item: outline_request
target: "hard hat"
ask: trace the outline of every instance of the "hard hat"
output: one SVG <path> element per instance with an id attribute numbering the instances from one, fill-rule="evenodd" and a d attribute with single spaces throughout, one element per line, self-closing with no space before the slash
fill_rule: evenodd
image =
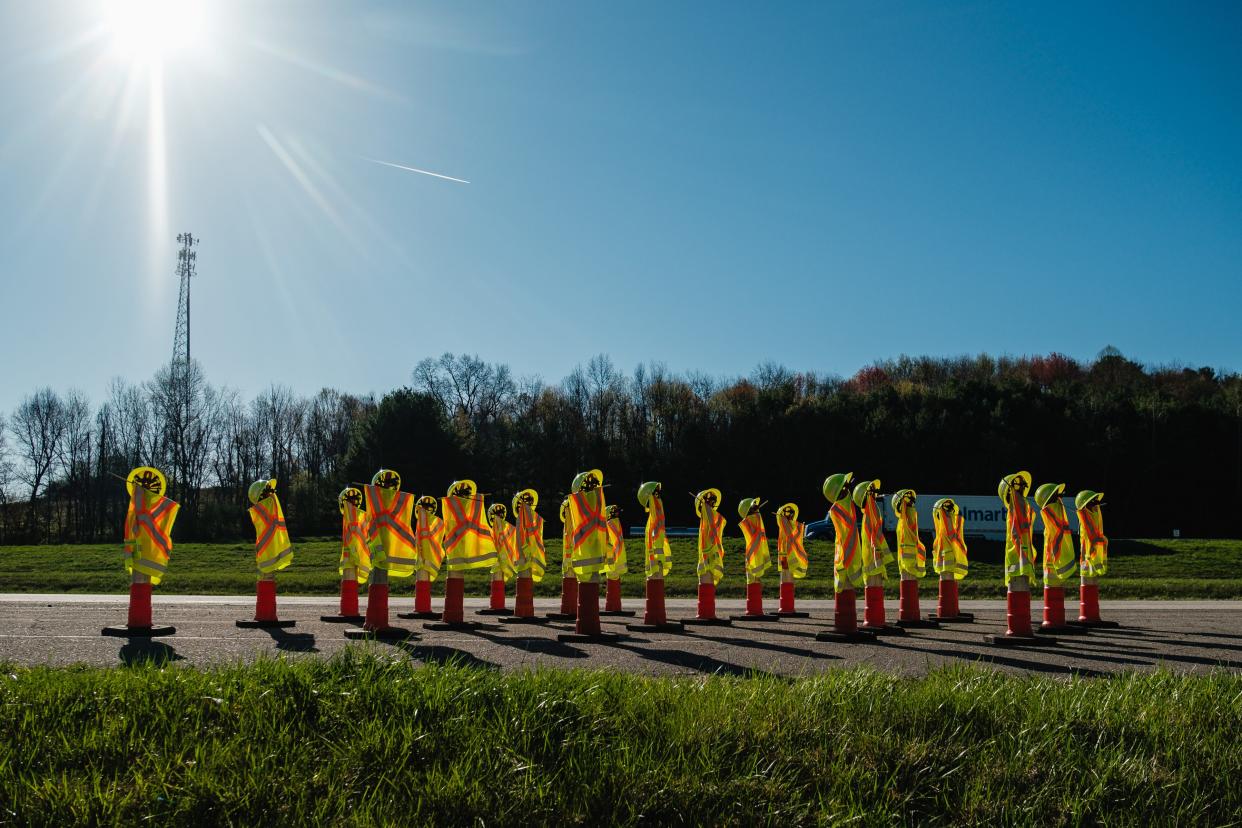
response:
<path id="1" fill-rule="evenodd" d="M 799 509 L 795 503 L 790 502 L 783 505 L 777 510 L 778 514 L 784 512 L 785 509 L 790 508 L 793 512 L 792 520 L 796 521 L 798 519 Z"/>
<path id="2" fill-rule="evenodd" d="M 581 491 L 586 480 L 589 476 L 593 476 L 599 486 L 603 485 L 604 479 L 603 472 L 598 469 L 592 469 L 575 475 L 571 488 L 572 493 L 577 493 Z"/>
<path id="3" fill-rule="evenodd" d="M 661 483 L 654 481 L 645 482 L 639 487 L 637 497 L 639 502 L 646 510 L 650 510 L 650 502 L 653 495 L 661 489 Z"/>
<path id="4" fill-rule="evenodd" d="M 419 497 L 416 502 L 416 506 L 423 508 L 434 514 L 438 505 L 435 497 L 428 495 L 424 495 Z"/>
<path id="5" fill-rule="evenodd" d="M 738 513 L 741 518 L 745 519 L 749 515 L 751 508 L 760 503 L 760 498 L 756 497 L 751 498 L 743 498 L 738 505 Z"/>
<path id="6" fill-rule="evenodd" d="M 1030 492 L 1032 484 L 1032 478 L 1029 472 L 1023 471 L 1019 471 L 1002 478 L 998 485 L 998 496 L 1004 501 L 1007 497 L 1008 491 L 1011 481 L 1015 478 L 1021 478 L 1025 483 L 1026 491 Z"/>
<path id="7" fill-rule="evenodd" d="M 507 507 L 502 503 L 494 503 L 488 510 L 489 516 L 495 516 L 502 520 L 506 519 L 507 513 Z"/>
<path id="8" fill-rule="evenodd" d="M 531 499 L 530 505 L 532 509 L 536 508 L 538 503 L 538 494 L 536 490 L 529 488 L 522 490 L 515 494 L 511 502 L 512 511 L 517 515 L 519 505 L 522 499 L 523 495 L 529 495 Z"/>
<path id="9" fill-rule="evenodd" d="M 853 491 L 853 501 L 858 508 L 862 508 L 867 494 L 871 490 L 879 490 L 881 486 L 881 481 L 877 479 L 875 480 L 859 482 Z"/>
<path id="10" fill-rule="evenodd" d="M 1104 492 L 1096 492 L 1092 490 L 1082 490 L 1075 496 L 1075 508 L 1079 510 L 1083 509 L 1095 502 L 1099 502 L 1103 500 L 1104 496 Z"/>
<path id="11" fill-rule="evenodd" d="M 565 498 L 560 505 L 559 514 L 562 523 L 568 522 L 569 516 L 569 499 Z"/>
<path id="12" fill-rule="evenodd" d="M 899 509 L 902 502 L 908 496 L 913 500 L 917 500 L 917 493 L 911 489 L 900 489 L 891 496 L 890 501 L 893 504 L 894 510 Z"/>
<path id="13" fill-rule="evenodd" d="M 955 501 L 951 498 L 941 498 L 934 503 L 933 508 L 935 510 L 945 510 L 955 514 L 959 511 L 959 508 Z"/>
<path id="14" fill-rule="evenodd" d="M 164 495 L 167 489 L 167 482 L 163 473 L 154 467 L 144 466 L 133 469 L 126 477 L 126 487 L 127 493 L 132 495 L 135 483 L 150 492 L 160 496 Z"/>
<path id="15" fill-rule="evenodd" d="M 1035 492 L 1034 499 L 1037 506 L 1041 509 L 1045 508 L 1049 501 L 1063 493 L 1066 485 L 1062 483 L 1044 483 Z"/>
<path id="16" fill-rule="evenodd" d="M 342 489 L 338 496 L 338 508 L 343 515 L 345 511 L 345 503 L 348 501 L 359 507 L 362 505 L 363 495 L 362 491 L 353 486 L 348 486 Z"/>
<path id="17" fill-rule="evenodd" d="M 619 519 L 621 512 L 620 507 L 614 504 L 607 507 L 607 518 L 610 520 Z"/>
<path id="18" fill-rule="evenodd" d="M 271 479 L 254 481 L 249 487 L 248 492 L 249 501 L 256 504 L 275 492 L 276 479 Z"/>
<path id="19" fill-rule="evenodd" d="M 400 489 L 401 483 L 401 476 L 395 471 L 388 469 L 381 468 L 372 478 L 371 484 L 382 488 L 395 489 Z"/>
<path id="20" fill-rule="evenodd" d="M 823 494 L 830 502 L 834 503 L 841 499 L 842 492 L 853 481 L 853 472 L 833 474 L 826 479 L 822 488 Z"/>
<path id="21" fill-rule="evenodd" d="M 699 492 L 695 497 L 695 506 L 696 516 L 702 516 L 702 504 L 706 496 L 710 494 L 714 496 L 714 509 L 718 509 L 722 499 L 722 494 L 720 490 L 716 488 L 709 488 Z"/>
<path id="22" fill-rule="evenodd" d="M 461 487 L 466 487 L 469 491 L 468 497 L 473 498 L 477 493 L 477 485 L 473 480 L 466 479 L 455 481 L 449 486 L 445 496 L 457 496 L 454 491 Z"/>

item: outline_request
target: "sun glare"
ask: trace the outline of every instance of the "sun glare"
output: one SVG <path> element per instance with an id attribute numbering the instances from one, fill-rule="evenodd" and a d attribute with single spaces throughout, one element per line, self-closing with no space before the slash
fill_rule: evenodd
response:
<path id="1" fill-rule="evenodd" d="M 198 49 L 203 44 L 206 24 L 205 4 L 199 0 L 105 0 L 104 7 L 105 24 L 111 37 L 113 51 L 118 57 L 140 63 L 162 63 Z"/>

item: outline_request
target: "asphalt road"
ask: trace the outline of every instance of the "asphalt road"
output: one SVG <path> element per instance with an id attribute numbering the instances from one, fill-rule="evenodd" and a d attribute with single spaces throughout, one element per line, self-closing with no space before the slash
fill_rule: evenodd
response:
<path id="1" fill-rule="evenodd" d="M 419 632 L 419 638 L 402 643 L 350 642 L 344 636 L 345 625 L 321 622 L 318 616 L 336 611 L 335 598 L 279 598 L 280 617 L 297 621 L 293 629 L 238 629 L 233 621 L 253 617 L 253 596 L 155 596 L 154 622 L 177 626 L 175 635 L 151 640 L 103 637 L 101 627 L 125 623 L 126 597 L 113 595 L 0 595 L 0 661 L 55 665 L 84 664 L 110 666 L 156 657 L 196 665 L 230 663 L 279 654 L 297 658 L 328 656 L 346 646 L 368 647 L 424 662 L 459 659 L 477 667 L 508 670 L 540 667 L 613 669 L 650 674 L 743 674 L 754 671 L 800 676 L 839 666 L 865 665 L 910 676 L 947 664 L 976 663 L 1015 673 L 1098 675 L 1163 667 L 1179 671 L 1242 670 L 1242 601 L 1106 601 L 1102 616 L 1121 622 L 1122 628 L 1059 638 L 1056 647 L 1003 649 L 985 643 L 984 634 L 1004 632 L 1004 604 L 991 601 L 965 601 L 962 610 L 976 613 L 976 623 L 947 625 L 865 643 L 818 642 L 814 634 L 831 626 L 831 601 L 802 601 L 798 605 L 812 617 L 771 623 L 735 622 L 732 627 L 696 628 L 684 634 L 631 633 L 625 640 L 607 644 L 558 642 L 555 634 L 572 631 L 572 622 L 513 627 L 472 613 L 485 605 L 484 599 L 467 599 L 467 616 L 487 623 L 475 631 L 428 631 L 421 621 L 392 619 L 394 624 Z M 669 600 L 669 618 L 693 617 L 694 600 Z M 720 600 L 717 611 L 720 616 L 741 613 L 744 601 Z M 605 618 L 604 629 L 625 633 L 624 624 L 640 619 Z M 392 599 L 393 612 L 412 610 L 412 597 L 403 594 Z M 537 613 L 556 610 L 557 601 L 537 600 Z M 632 601 L 626 607 L 642 613 L 641 601 Z M 889 604 L 890 621 L 896 618 L 895 602 Z"/>

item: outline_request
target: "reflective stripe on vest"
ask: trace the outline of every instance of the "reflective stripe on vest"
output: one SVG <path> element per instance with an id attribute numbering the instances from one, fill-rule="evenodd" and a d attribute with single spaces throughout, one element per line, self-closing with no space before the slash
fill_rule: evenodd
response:
<path id="1" fill-rule="evenodd" d="M 260 557 L 271 543 L 277 530 L 286 528 L 286 522 L 276 517 L 275 511 L 269 512 L 258 502 L 252 507 L 257 514 L 264 526 L 256 543 L 256 555 Z M 276 560 L 284 557 L 283 553 Z"/>
<path id="2" fill-rule="evenodd" d="M 662 501 L 652 497 L 646 529 L 646 541 L 648 549 L 653 549 L 666 534 L 666 525 Z"/>
<path id="3" fill-rule="evenodd" d="M 158 521 L 173 505 L 172 501 L 162 496 L 156 506 L 148 510 L 144 494 L 138 494 L 134 514 L 138 530 L 145 530 L 148 535 L 166 556 L 170 554 L 172 546 L 171 541 L 166 531 L 160 527 Z"/>
<path id="4" fill-rule="evenodd" d="M 471 512 L 468 517 L 462 509 L 457 497 L 445 498 L 445 504 L 453 516 L 455 523 L 452 535 L 446 537 L 443 543 L 445 550 L 454 549 L 467 532 L 486 538 L 492 538 L 490 530 L 484 527 L 481 522 L 483 507 L 482 499 L 471 498 Z"/>
<path id="5" fill-rule="evenodd" d="M 395 491 L 392 506 L 385 506 L 380 487 L 367 487 L 377 489 L 372 498 L 375 507 L 371 513 L 371 528 L 372 536 L 377 535 L 380 527 L 387 527 L 411 547 L 417 547 L 417 541 L 406 526 L 402 524 L 398 515 L 402 511 L 407 499 L 412 497 L 408 492 Z M 389 556 L 389 562 L 402 562 L 410 560 Z"/>
<path id="6" fill-rule="evenodd" d="M 762 523 L 762 517 L 757 515 L 746 519 L 742 525 L 751 530 L 749 533 L 750 537 L 745 553 L 746 564 L 749 569 L 752 564 L 752 560 L 758 553 L 761 543 L 766 542 L 766 533 Z M 746 526 L 752 522 L 758 526 Z"/>
<path id="7" fill-rule="evenodd" d="M 1060 559 L 1063 546 L 1063 540 L 1070 535 L 1070 526 L 1067 518 L 1063 520 L 1052 511 L 1045 509 L 1041 512 L 1045 523 L 1045 531 L 1050 523 L 1054 529 L 1055 534 L 1049 547 L 1054 553 L 1056 560 Z M 1073 572 L 1077 565 L 1077 561 L 1071 556 L 1070 562 L 1054 570 L 1059 578 L 1068 578 Z"/>
<path id="8" fill-rule="evenodd" d="M 608 531 L 607 522 L 603 515 L 602 496 L 600 506 L 596 509 L 591 508 L 585 495 L 581 493 L 571 494 L 571 499 L 581 514 L 585 515 L 583 522 L 575 527 L 573 535 L 573 546 L 575 550 L 584 544 L 591 534 L 597 531 L 602 531 L 607 535 Z M 593 558 L 589 561 L 582 560 L 575 563 L 580 568 L 587 565 L 592 565 L 597 562 Z"/>
<path id="9" fill-rule="evenodd" d="M 841 517 L 846 525 L 846 535 L 844 539 L 838 537 L 837 541 L 843 550 L 843 566 L 847 569 L 852 565 L 854 557 L 857 551 L 857 539 L 856 528 L 852 513 L 848 513 L 844 508 L 840 506 L 840 502 L 836 502 L 831 506 L 831 511 Z"/>

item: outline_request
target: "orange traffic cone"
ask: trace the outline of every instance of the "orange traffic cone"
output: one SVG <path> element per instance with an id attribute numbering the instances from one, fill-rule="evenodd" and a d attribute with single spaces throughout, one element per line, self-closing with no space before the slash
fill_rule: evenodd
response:
<path id="1" fill-rule="evenodd" d="M 847 642 L 866 642 L 875 640 L 875 633 L 860 629 L 857 623 L 857 615 L 855 589 L 850 588 L 835 593 L 834 606 L 834 625 L 831 631 L 822 631 L 816 635 L 816 639 L 822 641 Z"/>
<path id="2" fill-rule="evenodd" d="M 952 574 L 945 574 L 939 579 L 937 612 L 929 616 L 930 619 L 938 622 L 959 623 L 974 622 L 974 614 L 961 612 L 959 606 L 959 594 L 957 581 Z"/>
<path id="3" fill-rule="evenodd" d="M 681 624 L 695 626 L 730 626 L 732 622 L 728 619 L 718 618 L 715 613 L 715 586 L 711 576 L 704 576 L 698 586 L 698 600 L 696 617 L 688 619 L 682 619 Z"/>
<path id="4" fill-rule="evenodd" d="M 880 576 L 870 576 L 864 590 L 864 622 L 860 629 L 866 632 L 870 632 L 880 635 L 904 635 L 905 631 L 900 626 L 888 625 L 886 618 L 883 581 Z"/>
<path id="5" fill-rule="evenodd" d="M 1046 636 L 1036 636 L 1032 628 L 1030 610 L 1030 595 L 1027 578 L 1023 576 L 1016 576 L 1011 581 L 1007 597 L 1007 631 L 1002 635 L 984 635 L 985 642 L 1000 646 L 1048 646 L 1056 643 L 1056 639 Z"/>
<path id="6" fill-rule="evenodd" d="M 752 622 L 759 621 L 769 622 L 780 620 L 778 615 L 765 613 L 763 606 L 763 596 L 762 583 L 758 580 L 747 583 L 747 601 L 745 614 L 731 616 L 731 620 Z"/>
<path id="7" fill-rule="evenodd" d="M 625 610 L 622 604 L 620 579 L 608 578 L 606 582 L 605 606 L 600 616 L 623 617 L 633 617 L 636 613 L 631 610 Z"/>
<path id="8" fill-rule="evenodd" d="M 599 598 L 599 584 L 597 580 L 579 582 L 577 591 L 578 599 L 574 633 L 561 633 L 557 637 L 560 642 L 583 642 L 604 643 L 618 641 L 628 636 L 622 634 L 602 632 L 600 621 Z"/>
<path id="9" fill-rule="evenodd" d="M 356 578 L 348 577 L 341 580 L 339 608 L 339 613 L 335 615 L 320 615 L 320 621 L 335 623 L 361 623 L 365 618 L 359 613 L 358 590 L 358 583 Z"/>
<path id="10" fill-rule="evenodd" d="M 678 622 L 669 622 L 666 616 L 664 582 L 662 578 L 648 578 L 645 585 L 646 599 L 643 623 L 627 624 L 627 630 L 641 632 L 656 632 L 677 633 L 684 632 L 683 626 Z"/>
<path id="11" fill-rule="evenodd" d="M 167 625 L 153 625 L 152 620 L 151 600 L 152 594 L 152 584 L 141 575 L 137 575 L 142 581 L 135 580 L 131 582 L 126 626 L 110 626 L 102 628 L 101 634 L 106 636 L 142 638 L 171 635 L 175 633 L 175 627 Z"/>
<path id="12" fill-rule="evenodd" d="M 781 579 L 779 591 L 779 608 L 776 614 L 783 618 L 804 618 L 809 617 L 809 613 L 796 610 L 794 581 L 789 573 L 783 570 L 781 574 Z"/>
<path id="13" fill-rule="evenodd" d="M 912 576 L 907 576 L 903 572 L 900 583 L 900 594 L 898 626 L 904 629 L 917 628 L 936 628 L 940 625 L 935 621 L 922 618 L 919 597 L 919 580 Z"/>
<path id="14" fill-rule="evenodd" d="M 1088 628 L 1117 628 L 1121 626 L 1117 621 L 1103 620 L 1100 615 L 1098 584 L 1091 580 L 1084 579 L 1080 586 L 1080 615 L 1076 622 L 1071 620 L 1068 624 Z"/>
<path id="15" fill-rule="evenodd" d="M 464 620 L 464 579 L 459 573 L 450 573 L 445 580 L 445 594 L 443 611 L 440 616 L 438 621 L 431 621 L 424 624 L 424 628 L 430 630 L 445 630 L 476 629 L 482 625 L 478 622 Z"/>
<path id="16" fill-rule="evenodd" d="M 1065 591 L 1063 587 L 1057 587 L 1045 586 L 1044 593 L 1043 620 L 1040 626 L 1035 632 L 1041 634 L 1085 634 L 1089 631 L 1085 627 L 1071 626 L 1066 623 L 1064 599 Z"/>
<path id="17" fill-rule="evenodd" d="M 391 626 L 389 622 L 389 587 L 386 570 L 377 569 L 373 572 L 368 588 L 367 608 L 364 622 L 362 628 L 351 628 L 344 631 L 345 638 L 360 639 L 373 638 L 383 640 L 403 640 L 417 637 L 416 633 L 408 629 Z"/>
<path id="18" fill-rule="evenodd" d="M 572 574 L 562 578 L 562 586 L 560 611 L 546 614 L 546 619 L 565 621 L 577 619 L 578 581 Z"/>
<path id="19" fill-rule="evenodd" d="M 501 623 L 512 624 L 540 624 L 548 622 L 546 618 L 536 616 L 534 610 L 533 581 L 530 575 L 517 577 L 515 607 L 513 615 L 500 619 Z"/>
<path id="20" fill-rule="evenodd" d="M 402 612 L 397 614 L 398 618 L 426 620 L 439 618 L 440 614 L 432 611 L 431 582 L 427 573 L 421 571 L 416 574 L 414 586 L 414 608 L 412 612 Z"/>
<path id="21" fill-rule="evenodd" d="M 247 628 L 289 628 L 295 625 L 296 621 L 278 619 L 276 609 L 276 581 L 272 579 L 261 579 L 257 581 L 255 615 L 253 619 L 239 620 L 235 621 L 236 627 Z"/>
<path id="22" fill-rule="evenodd" d="M 506 606 L 506 594 L 504 577 L 496 572 L 490 582 L 490 593 L 489 606 L 484 609 L 476 610 L 477 615 L 488 615 L 507 616 L 512 615 L 512 611 Z"/>

